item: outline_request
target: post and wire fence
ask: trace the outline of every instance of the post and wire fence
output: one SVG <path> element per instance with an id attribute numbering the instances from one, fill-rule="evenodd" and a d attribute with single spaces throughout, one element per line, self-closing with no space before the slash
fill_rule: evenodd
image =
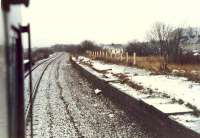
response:
<path id="1" fill-rule="evenodd" d="M 133 65 L 136 65 L 136 54 L 135 52 L 131 54 L 128 54 L 128 52 L 121 51 L 117 51 L 117 50 L 113 52 L 112 50 L 99 50 L 97 51 L 87 51 L 86 54 L 89 58 L 96 60 L 102 60 L 106 62 L 114 63 L 118 64 L 131 65 L 129 66 Z"/>

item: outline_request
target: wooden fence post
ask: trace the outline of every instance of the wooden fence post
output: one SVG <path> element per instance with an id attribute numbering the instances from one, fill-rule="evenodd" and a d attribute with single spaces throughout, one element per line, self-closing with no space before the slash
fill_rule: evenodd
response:
<path id="1" fill-rule="evenodd" d="M 120 62 L 122 62 L 122 53 L 120 51 Z"/>
<path id="2" fill-rule="evenodd" d="M 136 53 L 134 51 L 133 58 L 133 65 L 136 65 Z"/>
<path id="3" fill-rule="evenodd" d="M 126 52 L 126 62 L 128 65 L 129 58 L 128 60 L 129 56 L 128 58 L 128 52 Z"/>
<path id="4" fill-rule="evenodd" d="M 118 61 L 117 60 L 117 54 L 115 49 L 114 56 L 114 62 Z"/>
<path id="5" fill-rule="evenodd" d="M 101 59 L 101 51 L 99 51 L 99 56 Z"/>

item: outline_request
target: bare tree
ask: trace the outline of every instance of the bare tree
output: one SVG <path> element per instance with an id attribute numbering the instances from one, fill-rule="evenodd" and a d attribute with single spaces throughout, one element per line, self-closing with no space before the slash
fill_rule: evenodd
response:
<path id="1" fill-rule="evenodd" d="M 98 45 L 96 43 L 90 40 L 83 40 L 85 41 L 81 42 L 79 49 L 79 53 L 85 53 L 87 50 L 92 51 L 99 50 L 102 48 L 98 47 Z"/>
<path id="2" fill-rule="evenodd" d="M 180 55 L 181 57 L 180 53 L 181 55 L 180 51 L 181 53 L 180 43 L 183 36 L 184 29 L 182 27 L 178 27 L 174 29 L 170 36 L 170 48 L 168 50 L 168 54 L 170 57 L 171 61 L 176 62 L 180 61 L 179 60 Z"/>
<path id="3" fill-rule="evenodd" d="M 188 27 L 186 31 L 186 34 L 190 37 L 192 37 L 194 33 L 194 29 L 192 27 Z"/>
<path id="4" fill-rule="evenodd" d="M 167 70 L 167 63 L 168 55 L 168 51 L 170 40 L 170 36 L 172 32 L 173 28 L 169 25 L 167 25 L 161 22 L 158 22 L 153 25 L 151 30 L 147 33 L 147 38 L 151 41 L 157 41 L 159 43 L 160 47 L 160 56 L 163 56 L 164 57 L 164 61 L 165 62 L 161 63 L 161 69 L 165 70 L 166 68 Z"/>

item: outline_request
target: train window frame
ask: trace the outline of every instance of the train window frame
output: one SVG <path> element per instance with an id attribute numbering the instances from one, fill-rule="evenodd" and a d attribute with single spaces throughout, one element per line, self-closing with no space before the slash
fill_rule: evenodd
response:
<path id="1" fill-rule="evenodd" d="M 1 0 L 1 5 L 2 9 L 6 10 L 4 11 L 9 11 L 9 7 L 12 3 L 12 5 L 20 4 L 24 4 L 27 8 L 29 5 L 29 0 Z"/>

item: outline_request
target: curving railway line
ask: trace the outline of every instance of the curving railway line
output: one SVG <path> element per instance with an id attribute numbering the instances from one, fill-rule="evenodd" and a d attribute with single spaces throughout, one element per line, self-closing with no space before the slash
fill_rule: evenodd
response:
<path id="1" fill-rule="evenodd" d="M 79 138 L 86 137 L 90 138 L 97 137 L 131 137 L 140 138 L 138 137 L 147 138 L 162 137 L 157 132 L 153 131 L 149 128 L 142 126 L 141 120 L 137 120 L 135 117 L 130 115 L 123 110 L 119 105 L 115 105 L 110 99 L 102 95 L 96 95 L 94 91 L 96 88 L 92 85 L 85 79 L 81 77 L 77 71 L 71 66 L 69 59 L 69 55 L 65 53 L 58 53 L 55 57 L 45 62 L 39 66 L 33 71 L 34 87 L 35 92 L 33 98 L 34 98 L 33 109 L 33 138 L 43 138 L 56 137 L 54 138 L 67 137 Z M 30 123 L 27 119 L 26 136 L 30 138 Z M 25 80 L 25 88 L 28 84 L 28 80 Z M 26 109 L 26 114 L 28 111 Z M 28 114 L 27 117 L 28 120 Z"/>
<path id="2" fill-rule="evenodd" d="M 43 75 L 50 64 L 55 61 L 55 60 L 63 55 L 64 54 L 56 54 L 52 55 L 52 56 L 48 58 L 43 60 L 34 66 L 31 71 L 33 76 L 32 82 L 33 86 L 33 90 L 32 100 L 34 103 L 34 100 L 36 96 L 38 88 L 40 84 L 41 78 L 42 80 Z M 27 72 L 24 76 L 25 82 L 25 97 L 24 95 L 25 99 L 25 124 L 27 124 L 29 119 L 30 111 L 30 95 L 28 81 L 28 77 L 30 73 L 31 72 Z M 33 75 L 37 74 L 37 77 L 36 77 Z"/>

